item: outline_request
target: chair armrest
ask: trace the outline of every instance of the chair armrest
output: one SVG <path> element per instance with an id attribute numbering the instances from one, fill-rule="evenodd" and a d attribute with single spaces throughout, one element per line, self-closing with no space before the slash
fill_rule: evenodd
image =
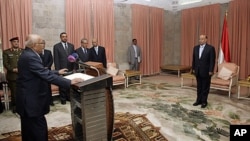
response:
<path id="1" fill-rule="evenodd" d="M 125 76 L 125 71 L 121 70 L 119 70 L 117 74 L 117 75 L 121 75 Z"/>
<path id="2" fill-rule="evenodd" d="M 218 72 L 217 72 L 213 74 L 212 77 L 213 78 L 217 78 L 218 74 Z"/>
<path id="3" fill-rule="evenodd" d="M 238 81 L 238 75 L 236 74 L 232 74 L 234 75 L 230 76 L 231 82 L 232 80 L 232 86 L 233 86 L 237 85 Z"/>

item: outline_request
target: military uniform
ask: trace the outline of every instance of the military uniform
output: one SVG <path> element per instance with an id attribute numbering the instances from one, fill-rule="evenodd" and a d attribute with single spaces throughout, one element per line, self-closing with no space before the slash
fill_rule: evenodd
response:
<path id="1" fill-rule="evenodd" d="M 7 75 L 6 78 L 8 82 L 8 85 L 11 91 L 11 103 L 13 112 L 15 112 L 16 100 L 16 86 L 17 72 L 13 72 L 13 69 L 16 68 L 17 68 L 17 64 L 19 57 L 21 54 L 23 50 L 24 49 L 19 48 L 15 49 L 14 48 L 10 48 L 3 51 L 3 61 L 4 67 L 5 67 L 7 71 Z"/>

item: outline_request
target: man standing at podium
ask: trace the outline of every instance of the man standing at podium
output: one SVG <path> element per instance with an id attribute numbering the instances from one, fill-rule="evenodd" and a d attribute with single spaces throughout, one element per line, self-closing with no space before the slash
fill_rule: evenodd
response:
<path id="1" fill-rule="evenodd" d="M 66 69 L 62 69 L 58 71 L 52 71 L 44 67 L 42 63 L 42 59 L 40 58 L 39 54 L 41 54 L 45 46 L 42 38 L 38 35 L 34 34 L 30 34 L 27 38 L 25 44 L 26 48 L 21 55 L 18 62 L 18 68 L 17 89 L 17 93 L 16 97 L 17 101 L 16 105 L 17 111 L 21 118 L 21 127 L 22 141 L 48 141 L 48 130 L 45 115 L 49 112 L 51 95 L 47 94 L 48 83 L 50 83 L 69 89 L 71 84 L 82 82 L 83 80 L 78 78 L 71 80 L 65 79 L 58 75 L 60 74 L 64 74 Z"/>

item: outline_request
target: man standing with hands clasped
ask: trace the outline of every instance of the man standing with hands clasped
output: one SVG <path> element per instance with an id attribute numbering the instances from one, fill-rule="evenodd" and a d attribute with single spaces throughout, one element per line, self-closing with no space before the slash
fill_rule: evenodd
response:
<path id="1" fill-rule="evenodd" d="M 18 70 L 17 89 L 17 93 L 16 97 L 17 101 L 16 105 L 17 111 L 21 118 L 21 127 L 22 141 L 48 141 L 48 130 L 45 115 L 49 112 L 51 95 L 47 93 L 48 85 L 50 83 L 69 89 L 71 84 L 75 84 L 84 81 L 81 79 L 77 78 L 70 80 L 64 78 L 58 75 L 60 74 L 64 74 L 66 69 L 62 69 L 58 71 L 53 71 L 48 69 L 44 67 L 42 60 L 38 54 L 41 54 L 45 46 L 42 38 L 38 35 L 34 34 L 30 34 L 27 38 L 25 44 L 26 48 L 21 55 L 18 62 Z"/>
<path id="2" fill-rule="evenodd" d="M 11 48 L 3 51 L 3 62 L 5 69 L 6 67 L 7 73 L 7 77 L 8 85 L 11 91 L 11 104 L 12 112 L 15 113 L 16 113 L 16 82 L 18 71 L 17 64 L 19 57 L 21 54 L 23 50 L 24 49 L 19 48 L 19 39 L 18 37 L 14 37 L 9 40 L 11 43 Z"/>
<path id="3" fill-rule="evenodd" d="M 54 58 L 54 62 L 55 70 L 59 70 L 65 68 L 69 69 L 67 70 L 69 71 L 73 71 L 74 67 L 75 64 L 73 62 L 69 62 L 67 57 L 73 53 L 74 53 L 74 45 L 68 42 L 67 39 L 67 34 L 66 32 L 62 32 L 60 35 L 60 37 L 61 41 L 58 43 L 54 45 L 53 50 Z M 64 105 L 66 104 L 66 101 L 70 101 L 69 93 L 69 89 L 66 89 L 62 87 L 59 87 L 59 93 L 61 101 L 61 104 Z"/>
<path id="4" fill-rule="evenodd" d="M 214 70 L 215 62 L 215 48 L 207 43 L 207 36 L 205 35 L 200 35 L 199 40 L 200 45 L 195 46 L 193 50 L 193 56 L 192 69 L 194 74 L 195 74 L 197 82 L 197 98 L 193 106 L 196 106 L 201 105 L 201 108 L 205 108 L 207 105 L 207 100 L 210 88 L 211 78 L 213 74 Z"/>

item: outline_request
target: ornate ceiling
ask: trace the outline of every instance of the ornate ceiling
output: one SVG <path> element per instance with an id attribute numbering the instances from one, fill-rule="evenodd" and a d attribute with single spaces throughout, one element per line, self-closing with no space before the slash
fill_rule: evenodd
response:
<path id="1" fill-rule="evenodd" d="M 183 9 L 187 9 L 190 8 L 203 6 L 212 4 L 221 3 L 227 3 L 232 0 L 114 0 L 115 3 L 135 4 L 147 5 L 150 6 L 162 8 L 166 10 L 173 11 L 179 11 Z"/>

